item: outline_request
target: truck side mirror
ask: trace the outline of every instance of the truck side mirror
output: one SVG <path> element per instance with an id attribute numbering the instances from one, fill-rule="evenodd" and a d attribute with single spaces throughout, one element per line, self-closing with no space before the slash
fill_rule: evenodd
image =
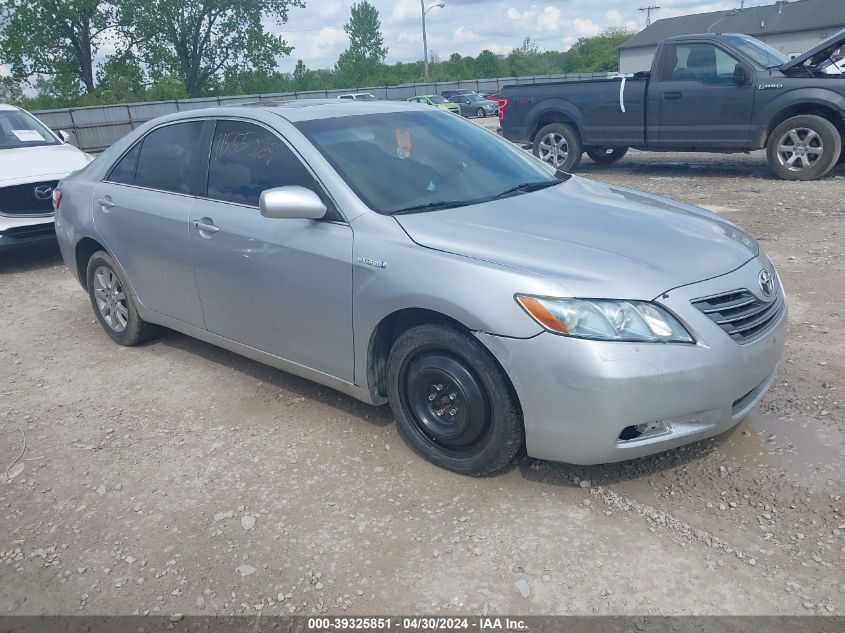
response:
<path id="1" fill-rule="evenodd" d="M 742 64 L 736 64 L 733 76 L 733 82 L 738 86 L 744 85 L 749 81 L 749 77 L 747 72 L 745 68 Z"/>

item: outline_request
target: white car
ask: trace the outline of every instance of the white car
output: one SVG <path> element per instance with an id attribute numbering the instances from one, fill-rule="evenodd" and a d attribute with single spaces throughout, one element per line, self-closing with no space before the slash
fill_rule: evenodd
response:
<path id="1" fill-rule="evenodd" d="M 350 93 L 346 94 L 338 95 L 337 99 L 347 100 L 362 101 L 374 101 L 378 100 L 376 96 L 371 93 Z"/>
<path id="2" fill-rule="evenodd" d="M 66 133 L 56 134 L 29 113 L 14 106 L 0 104 L 0 251 L 19 246 L 55 239 L 52 201 L 54 188 L 60 179 L 88 164 L 94 158 L 66 142 Z"/>

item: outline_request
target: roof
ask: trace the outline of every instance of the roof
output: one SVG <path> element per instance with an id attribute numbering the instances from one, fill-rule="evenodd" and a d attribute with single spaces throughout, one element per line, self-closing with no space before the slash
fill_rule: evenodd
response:
<path id="1" fill-rule="evenodd" d="M 291 122 L 357 115 L 378 114 L 406 111 L 417 111 L 421 108 L 428 110 L 428 107 L 403 101 L 359 101 L 328 99 L 301 99 L 299 100 L 254 102 L 189 110 L 166 115 L 153 120 L 158 121 L 214 116 L 249 116 L 257 110 L 275 114 Z"/>
<path id="2" fill-rule="evenodd" d="M 0 103 L 0 111 L 7 111 L 18 110 L 19 108 L 9 104 L 4 104 Z"/>
<path id="3" fill-rule="evenodd" d="M 657 20 L 622 44 L 618 50 L 657 45 L 662 40 L 674 36 L 713 32 L 731 32 L 755 36 L 823 29 L 831 34 L 845 26 L 845 0 L 796 0 L 791 2 L 781 2 L 770 5 L 704 13 Z"/>

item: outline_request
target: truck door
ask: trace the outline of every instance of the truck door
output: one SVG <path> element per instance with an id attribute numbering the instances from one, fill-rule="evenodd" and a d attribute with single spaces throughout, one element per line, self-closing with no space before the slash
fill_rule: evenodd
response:
<path id="1" fill-rule="evenodd" d="M 753 71 L 749 65 L 737 59 L 725 49 L 711 42 L 683 42 L 666 46 L 658 78 L 649 86 L 649 144 L 662 147 L 741 148 L 751 144 L 751 118 L 755 92 L 753 79 L 741 85 L 734 82 L 734 73 L 738 63 L 744 67 L 749 78 L 753 77 Z"/>

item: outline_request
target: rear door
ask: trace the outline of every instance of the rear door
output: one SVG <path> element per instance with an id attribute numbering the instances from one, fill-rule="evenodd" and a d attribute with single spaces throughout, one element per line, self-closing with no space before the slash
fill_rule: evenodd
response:
<path id="1" fill-rule="evenodd" d="M 753 80 L 741 85 L 735 85 L 733 78 L 737 63 L 744 66 L 749 77 L 753 77 L 753 67 L 719 45 L 712 42 L 683 42 L 666 46 L 660 76 L 652 79 L 649 89 L 649 144 L 657 146 L 742 148 L 751 143 L 751 118 L 755 94 Z"/>
<path id="2" fill-rule="evenodd" d="M 189 216 L 208 158 L 209 122 L 198 120 L 167 124 L 153 130 L 123 155 L 103 182 L 96 188 L 94 198 L 94 221 L 108 248 L 125 271 L 139 301 L 149 309 L 192 325 L 203 327 L 203 316 L 192 268 L 189 244 Z"/>
<path id="3" fill-rule="evenodd" d="M 337 213 L 332 202 L 300 158 L 274 131 L 250 121 L 222 119 L 216 123 L 209 165 L 206 199 L 199 199 L 191 211 L 190 241 L 196 278 L 204 310 L 207 329 L 213 333 L 352 383 L 354 366 L 352 331 L 352 230 Z M 325 221 L 263 218 L 258 209 L 260 193 L 267 188 L 299 185 L 315 191 L 331 209 Z"/>

